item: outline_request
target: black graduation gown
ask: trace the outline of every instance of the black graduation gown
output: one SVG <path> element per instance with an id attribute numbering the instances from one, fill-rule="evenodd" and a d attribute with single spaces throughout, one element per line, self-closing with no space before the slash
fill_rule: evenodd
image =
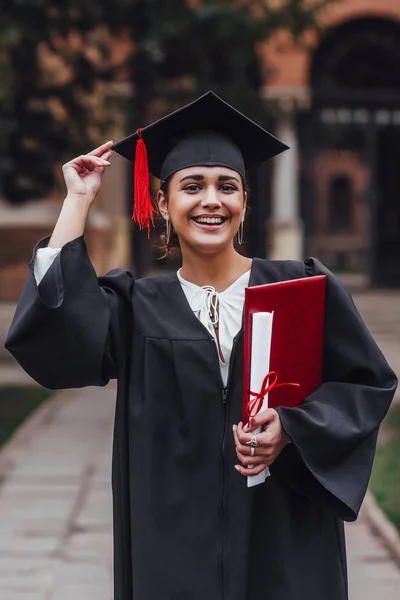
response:
<path id="1" fill-rule="evenodd" d="M 379 427 L 393 396 L 398 381 L 365 327 L 345 287 L 318 260 L 276 262 L 259 259 L 253 261 L 250 285 L 321 274 L 327 274 L 326 322 L 323 385 L 297 409 L 279 408 L 280 418 L 293 443 L 287 446 L 271 467 L 271 476 L 264 484 L 248 490 L 245 478 L 237 473 L 232 425 L 241 419 L 243 342 L 242 331 L 235 338 L 227 392 L 223 391 L 216 349 L 211 336 L 192 312 L 175 274 L 138 280 L 120 269 L 98 279 L 88 258 L 83 237 L 66 244 L 38 288 L 31 273 L 17 307 L 6 345 L 25 370 L 43 386 L 55 389 L 107 384 L 110 378 L 118 378 L 113 460 L 115 600 L 346 600 L 347 584 L 343 521 L 355 521 L 368 484 Z"/>

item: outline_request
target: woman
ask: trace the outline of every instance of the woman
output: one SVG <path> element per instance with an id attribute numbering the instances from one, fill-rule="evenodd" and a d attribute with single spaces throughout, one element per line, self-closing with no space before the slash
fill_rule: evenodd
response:
<path id="1" fill-rule="evenodd" d="M 317 260 L 277 262 L 243 257 L 234 250 L 233 239 L 241 231 L 246 208 L 245 167 L 273 156 L 284 149 L 284 145 L 211 93 L 115 146 L 116 151 L 132 159 L 137 141 L 136 161 L 143 169 L 144 141 L 149 151 L 150 171 L 163 180 L 157 203 L 167 223 L 167 238 L 172 227 L 179 238 L 183 265 L 178 273 L 134 281 L 130 274 L 119 269 L 97 279 L 87 255 L 83 236 L 87 215 L 98 191 L 111 151 L 111 142 L 63 166 L 68 193 L 52 236 L 37 245 L 31 265 L 31 271 L 7 339 L 7 347 L 35 379 L 48 388 L 63 388 L 106 384 L 112 378 L 118 378 L 113 464 L 115 600 L 343 600 L 348 597 L 343 521 L 355 521 L 368 484 L 380 422 L 389 408 L 397 380 L 367 330 L 343 284 Z M 263 425 L 254 457 L 250 456 L 251 431 L 243 428 L 241 420 L 243 353 L 242 309 L 245 287 L 320 274 L 327 275 L 327 287 L 323 385 L 297 408 L 263 411 L 253 420 L 250 430 Z M 142 224 L 151 220 L 151 211 L 140 183 L 137 167 L 135 202 L 141 201 Z M 262 471 L 268 464 L 271 474 L 264 484 L 248 489 L 246 476 Z"/>

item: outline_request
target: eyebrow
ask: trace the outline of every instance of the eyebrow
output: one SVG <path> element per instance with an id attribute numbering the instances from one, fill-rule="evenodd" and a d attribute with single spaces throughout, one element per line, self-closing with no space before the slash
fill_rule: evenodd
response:
<path id="1" fill-rule="evenodd" d="M 204 176 L 200 174 L 193 174 L 183 177 L 180 181 L 180 183 L 186 180 L 192 179 L 190 180 L 200 181 L 204 180 Z M 225 181 L 234 180 L 238 182 L 239 184 L 239 179 L 233 176 L 229 175 L 220 175 L 218 179 L 220 181 Z"/>

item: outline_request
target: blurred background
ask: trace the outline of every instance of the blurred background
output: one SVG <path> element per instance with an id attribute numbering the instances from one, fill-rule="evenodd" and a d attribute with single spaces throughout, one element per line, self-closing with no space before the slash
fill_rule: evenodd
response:
<path id="1" fill-rule="evenodd" d="M 2 3 L 0 31 L 0 300 L 16 300 L 27 272 L 26 260 L 36 239 L 50 232 L 65 193 L 60 166 L 66 161 L 110 138 L 117 140 L 211 89 L 264 125 L 291 146 L 291 152 L 248 173 L 252 194 L 252 210 L 247 222 L 245 252 L 262 257 L 296 258 L 313 254 L 337 272 L 349 273 L 366 286 L 400 287 L 400 171 L 396 163 L 400 148 L 400 3 L 396 0 L 273 0 L 202 1 L 198 0 L 116 0 L 79 3 L 67 0 L 59 6 L 49 1 L 17 0 Z M 159 261 L 155 246 L 162 224 L 154 231 L 152 244 L 131 225 L 132 197 L 132 167 L 116 156 L 92 213 L 88 238 L 96 268 L 102 272 L 117 264 L 131 266 L 138 277 L 169 266 Z"/>
<path id="2" fill-rule="evenodd" d="M 74 414 L 84 421 L 86 429 L 81 435 L 71 425 L 70 403 L 77 399 L 70 391 L 49 398 L 11 360 L 3 348 L 4 338 L 25 280 L 34 243 L 51 232 L 65 194 L 60 165 L 111 138 L 116 141 L 212 89 L 287 143 L 292 150 L 248 172 L 251 200 L 242 251 L 250 256 L 297 260 L 310 254 L 319 258 L 351 287 L 362 315 L 395 370 L 400 373 L 400 43 L 400 0 L 97 0 L 52 2 L 48 0 L 0 0 L 0 436 L 4 448 L 0 456 L 0 475 L 9 486 L 11 467 L 22 468 L 16 487 L 0 487 L 0 514 L 29 491 L 44 505 L 48 498 L 36 480 L 29 489 L 24 478 L 28 463 L 21 450 L 21 422 L 31 433 L 29 452 L 33 465 L 56 456 L 45 472 L 63 469 L 65 455 L 48 449 L 42 439 L 55 437 L 48 415 L 58 406 L 57 436 L 72 436 L 83 454 L 74 458 L 83 468 L 76 493 L 90 488 L 86 472 L 95 473 L 98 465 L 83 440 L 101 441 L 112 421 L 112 403 L 105 394 L 99 420 L 92 422 L 93 402 L 101 402 L 91 392 L 81 397 Z M 385 513 L 376 512 L 373 497 L 363 520 L 349 532 L 353 600 L 381 595 L 381 600 L 398 598 L 400 591 L 400 544 L 395 525 L 400 529 L 400 411 L 396 402 L 384 427 L 372 484 L 374 493 Z M 159 220 L 150 240 L 131 223 L 133 166 L 115 154 L 98 198 L 90 214 L 86 237 L 91 259 L 99 275 L 117 266 L 130 268 L 139 277 L 176 268 L 176 263 L 159 259 L 158 242 L 164 224 Z M 0 530 L 0 600 L 19 598 L 61 600 L 64 587 L 54 585 L 51 568 L 24 571 L 23 562 L 10 559 L 10 546 L 28 551 L 27 535 L 10 519 L 7 531 Z M 85 517 L 66 535 L 65 520 L 49 529 L 26 508 L 33 538 L 42 542 L 32 546 L 32 556 L 67 556 L 69 562 L 100 553 L 103 567 L 102 545 Z M 102 530 L 107 509 L 96 498 L 108 496 L 108 481 L 101 493 L 101 484 L 109 470 L 105 459 L 97 486 L 82 514 L 98 514 L 95 531 Z M 103 598 L 101 589 L 86 588 L 85 596 L 69 588 L 68 596 Z M 17 596 L 12 581 L 25 573 L 26 595 Z M 109 556 L 109 533 L 104 533 L 104 552 Z M 65 540 L 70 553 L 62 554 L 60 538 Z M 385 541 L 383 545 L 371 533 L 371 526 Z M 66 582 L 71 574 L 63 562 L 64 572 Z M 32 413 L 39 429 L 30 427 Z M 57 551 L 43 539 L 53 539 Z"/>

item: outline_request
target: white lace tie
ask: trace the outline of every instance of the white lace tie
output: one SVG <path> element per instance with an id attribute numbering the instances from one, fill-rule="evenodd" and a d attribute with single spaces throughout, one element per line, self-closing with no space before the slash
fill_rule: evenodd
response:
<path id="1" fill-rule="evenodd" d="M 204 285 L 206 286 L 199 286 L 193 293 L 190 298 L 190 305 L 193 311 L 200 314 L 206 309 L 209 321 L 213 326 L 218 324 L 219 320 L 219 294 L 213 286 Z M 197 306 L 197 296 L 199 301 Z"/>
<path id="2" fill-rule="evenodd" d="M 217 343 L 218 339 L 220 351 L 219 358 L 222 378 L 225 386 L 227 384 L 230 359 L 233 341 L 241 327 L 245 292 L 245 288 L 249 283 L 250 271 L 244 274 L 224 291 L 218 293 L 212 285 L 199 286 L 183 279 L 178 270 L 178 277 L 189 304 L 193 312 Z"/>

